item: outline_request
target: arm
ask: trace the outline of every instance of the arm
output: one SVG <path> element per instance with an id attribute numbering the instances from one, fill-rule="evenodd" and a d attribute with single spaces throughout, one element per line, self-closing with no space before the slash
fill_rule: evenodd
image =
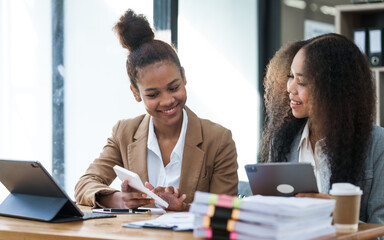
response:
<path id="1" fill-rule="evenodd" d="M 154 203 L 154 199 L 146 199 L 147 195 L 130 187 L 127 180 L 126 180 L 122 183 L 121 188 L 121 192 L 115 192 L 111 194 L 107 195 L 97 195 L 96 197 L 96 201 L 99 205 L 104 206 L 111 208 L 137 208 L 141 206 L 149 204 Z"/>
<path id="2" fill-rule="evenodd" d="M 372 187 L 369 192 L 369 189 L 365 190 L 367 194 L 369 193 L 368 203 L 367 210 L 367 223 L 375 223 L 384 224 L 384 145 L 382 148 L 375 161 L 373 168 L 373 172 Z M 381 145 L 383 145 L 384 141 Z"/>
<path id="3" fill-rule="evenodd" d="M 122 166 L 121 156 L 120 151 L 119 145 L 117 140 L 115 134 L 119 126 L 118 122 L 114 127 L 112 136 L 108 138 L 107 143 L 104 147 L 99 157 L 92 162 L 86 171 L 86 172 L 79 180 L 75 187 L 75 197 L 77 202 L 81 204 L 88 205 L 94 207 L 99 205 L 96 201 L 96 196 L 104 196 L 112 194 L 119 191 L 109 187 L 113 180 L 115 179 L 116 175 L 113 170 L 113 166 L 116 165 Z"/>
<path id="4" fill-rule="evenodd" d="M 225 131 L 222 135 L 219 147 L 215 156 L 213 172 L 209 188 L 209 192 L 214 193 L 220 194 L 237 195 L 238 191 L 238 178 L 237 171 L 238 167 L 237 160 L 237 155 L 235 143 L 232 138 L 232 134 L 229 130 L 225 129 Z"/>
<path id="5" fill-rule="evenodd" d="M 115 189 L 108 187 L 116 177 L 113 167 L 116 165 L 123 166 L 122 154 L 125 150 L 119 146 L 126 146 L 126 143 L 122 143 L 118 137 L 117 132 L 124 132 L 118 129 L 122 122 L 118 122 L 113 129 L 112 137 L 109 138 L 107 144 L 101 153 L 99 158 L 95 159 L 93 163 L 89 167 L 84 175 L 80 179 L 76 185 L 75 190 L 75 196 L 78 203 L 93 206 L 123 208 L 133 208 L 153 202 L 153 200 L 145 199 L 145 195 L 138 191 L 129 187 L 127 182 L 124 182 L 121 187 L 121 192 Z M 124 134 L 129 135 L 125 130 Z"/>

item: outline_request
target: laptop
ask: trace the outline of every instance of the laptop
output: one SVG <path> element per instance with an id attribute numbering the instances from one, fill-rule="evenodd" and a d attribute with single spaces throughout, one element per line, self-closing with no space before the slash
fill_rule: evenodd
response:
<path id="1" fill-rule="evenodd" d="M 318 193 L 317 183 L 312 165 L 309 163 L 258 163 L 256 164 L 250 164 L 245 166 L 245 168 L 251 189 L 254 195 L 277 196 L 293 196 L 299 193 Z"/>
<path id="2" fill-rule="evenodd" d="M 52 177 L 46 170 L 40 162 L 36 161 L 0 160 L 0 182 L 7 188 L 10 193 L 0 206 L 0 215 L 37 220 L 48 222 L 65 222 L 104 217 L 115 217 L 115 215 L 86 212 L 81 211 L 55 181 Z"/>

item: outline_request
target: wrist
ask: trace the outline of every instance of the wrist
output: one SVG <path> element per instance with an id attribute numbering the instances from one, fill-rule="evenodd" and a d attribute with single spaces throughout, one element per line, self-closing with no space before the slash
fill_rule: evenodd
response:
<path id="1" fill-rule="evenodd" d="M 121 192 L 112 192 L 110 193 L 100 193 L 96 195 L 96 204 L 104 208 L 121 208 Z"/>

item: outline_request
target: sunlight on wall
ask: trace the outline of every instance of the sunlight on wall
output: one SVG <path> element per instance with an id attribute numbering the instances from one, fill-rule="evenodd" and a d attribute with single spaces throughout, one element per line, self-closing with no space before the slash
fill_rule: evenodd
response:
<path id="1" fill-rule="evenodd" d="M 256 7 L 254 1 L 243 1 L 241 5 L 229 0 L 220 0 L 206 2 L 202 0 L 198 1 L 181 0 L 179 7 L 179 55 L 186 72 L 188 97 L 187 105 L 202 118 L 206 118 L 218 123 L 231 130 L 237 147 L 239 167 L 239 180 L 247 180 L 243 165 L 256 162 L 256 158 L 259 135 L 259 115 L 258 111 L 259 101 L 257 89 L 257 77 L 256 24 Z M 214 18 L 211 13 L 215 11 Z"/>
<path id="2" fill-rule="evenodd" d="M 49 171 L 51 168 L 51 140 L 51 40 L 51 21 L 50 0 L 1 0 L 0 5 L 0 54 L 0 133 L 0 159 L 39 160 Z M 1 184 L 0 189 L 0 201 L 9 193 Z"/>
<path id="3" fill-rule="evenodd" d="M 128 51 L 122 48 L 116 35 L 111 29 L 125 11 L 130 8 L 146 16 L 153 26 L 153 0 L 66 0 L 65 10 L 66 14 L 65 23 L 65 92 L 65 144 L 66 172 L 65 187 L 69 196 L 73 197 L 75 184 L 88 167 L 99 154 L 107 142 L 107 138 L 111 136 L 112 128 L 120 119 L 135 117 L 146 112 L 142 104 L 135 101 L 129 88 L 129 82 L 125 65 Z M 120 190 L 120 180 L 116 180 L 111 186 Z"/>

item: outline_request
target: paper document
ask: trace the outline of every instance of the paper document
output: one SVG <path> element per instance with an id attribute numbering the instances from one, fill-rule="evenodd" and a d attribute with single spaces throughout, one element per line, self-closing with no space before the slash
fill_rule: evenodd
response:
<path id="1" fill-rule="evenodd" d="M 194 218 L 194 214 L 189 212 L 178 212 L 176 213 L 167 213 L 155 219 L 154 219 L 143 221 L 125 223 L 121 226 L 125 227 L 140 228 L 147 228 L 164 229 L 178 231 L 192 231 L 193 229 Z"/>

